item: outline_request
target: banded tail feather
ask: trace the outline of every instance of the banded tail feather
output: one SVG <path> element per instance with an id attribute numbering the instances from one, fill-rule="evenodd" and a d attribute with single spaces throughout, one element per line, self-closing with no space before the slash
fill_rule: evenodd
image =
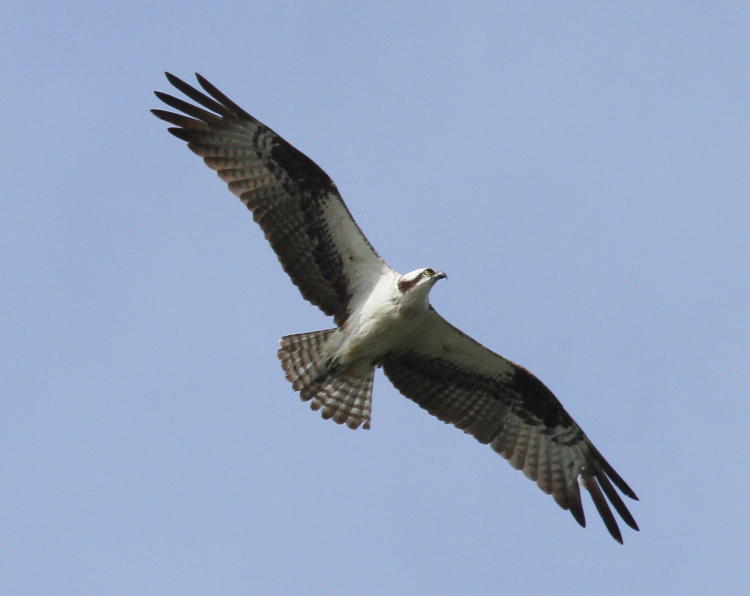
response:
<path id="1" fill-rule="evenodd" d="M 375 366 L 351 367 L 341 370 L 329 359 L 326 344 L 335 329 L 318 331 L 285 336 L 281 338 L 277 354 L 280 360 L 286 376 L 303 401 L 311 401 L 311 410 L 321 410 L 322 417 L 355 429 L 361 426 L 366 429 L 370 429 L 371 413 L 371 399 Z"/>

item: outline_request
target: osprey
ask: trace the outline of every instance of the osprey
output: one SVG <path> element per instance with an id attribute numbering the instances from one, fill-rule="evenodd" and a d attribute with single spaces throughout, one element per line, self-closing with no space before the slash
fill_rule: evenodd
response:
<path id="1" fill-rule="evenodd" d="M 585 526 L 579 483 L 588 491 L 611 536 L 622 544 L 622 536 L 609 503 L 630 528 L 639 528 L 614 486 L 630 498 L 638 500 L 636 494 L 604 458 L 548 388 L 530 372 L 481 345 L 442 318 L 428 302 L 429 291 L 447 274 L 431 268 L 421 268 L 402 275 L 386 264 L 369 243 L 348 210 L 331 179 L 318 165 L 228 98 L 201 75 L 195 75 L 205 93 L 166 72 L 168 82 L 202 107 L 157 91 L 156 97 L 183 114 L 156 109 L 151 112 L 172 125 L 169 132 L 186 142 L 247 206 L 303 297 L 334 318 L 336 328 L 281 337 L 278 355 L 286 377 L 300 396 L 324 417 L 353 428 L 370 426 L 373 376 L 379 366 L 399 391 L 445 423 L 451 423 L 497 451 Z"/>

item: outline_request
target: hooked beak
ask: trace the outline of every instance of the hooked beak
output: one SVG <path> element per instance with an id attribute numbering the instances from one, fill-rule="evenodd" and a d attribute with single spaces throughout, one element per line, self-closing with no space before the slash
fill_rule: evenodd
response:
<path id="1" fill-rule="evenodd" d="M 447 279 L 447 274 L 443 272 L 436 272 L 436 273 L 433 278 L 436 281 L 442 279 Z"/>

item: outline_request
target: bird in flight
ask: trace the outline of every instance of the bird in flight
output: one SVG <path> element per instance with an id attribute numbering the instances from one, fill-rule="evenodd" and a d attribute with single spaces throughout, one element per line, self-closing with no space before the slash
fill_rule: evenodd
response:
<path id="1" fill-rule="evenodd" d="M 586 526 L 579 486 L 585 487 L 612 537 L 622 544 L 622 536 L 610 504 L 629 527 L 639 529 L 617 490 L 637 501 L 637 495 L 605 459 L 549 389 L 529 371 L 486 348 L 442 318 L 429 303 L 430 289 L 447 274 L 428 266 L 400 275 L 377 254 L 354 220 L 330 177 L 314 162 L 236 104 L 201 75 L 195 74 L 202 91 L 166 72 L 167 80 L 195 104 L 158 91 L 155 96 L 177 112 L 154 109 L 153 114 L 172 125 L 168 130 L 205 161 L 250 210 L 286 271 L 305 299 L 333 318 L 336 328 L 281 337 L 278 353 L 285 375 L 299 395 L 324 417 L 353 428 L 369 428 L 374 370 L 379 367 L 401 393 L 444 422 L 449 423 L 489 445 L 548 494 L 581 525 Z"/>

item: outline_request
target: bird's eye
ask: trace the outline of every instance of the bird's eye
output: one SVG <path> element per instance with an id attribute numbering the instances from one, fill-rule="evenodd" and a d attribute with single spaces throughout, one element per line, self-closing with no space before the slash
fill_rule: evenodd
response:
<path id="1" fill-rule="evenodd" d="M 434 275 L 434 270 L 430 268 L 423 270 L 422 275 L 426 277 L 429 277 Z"/>

